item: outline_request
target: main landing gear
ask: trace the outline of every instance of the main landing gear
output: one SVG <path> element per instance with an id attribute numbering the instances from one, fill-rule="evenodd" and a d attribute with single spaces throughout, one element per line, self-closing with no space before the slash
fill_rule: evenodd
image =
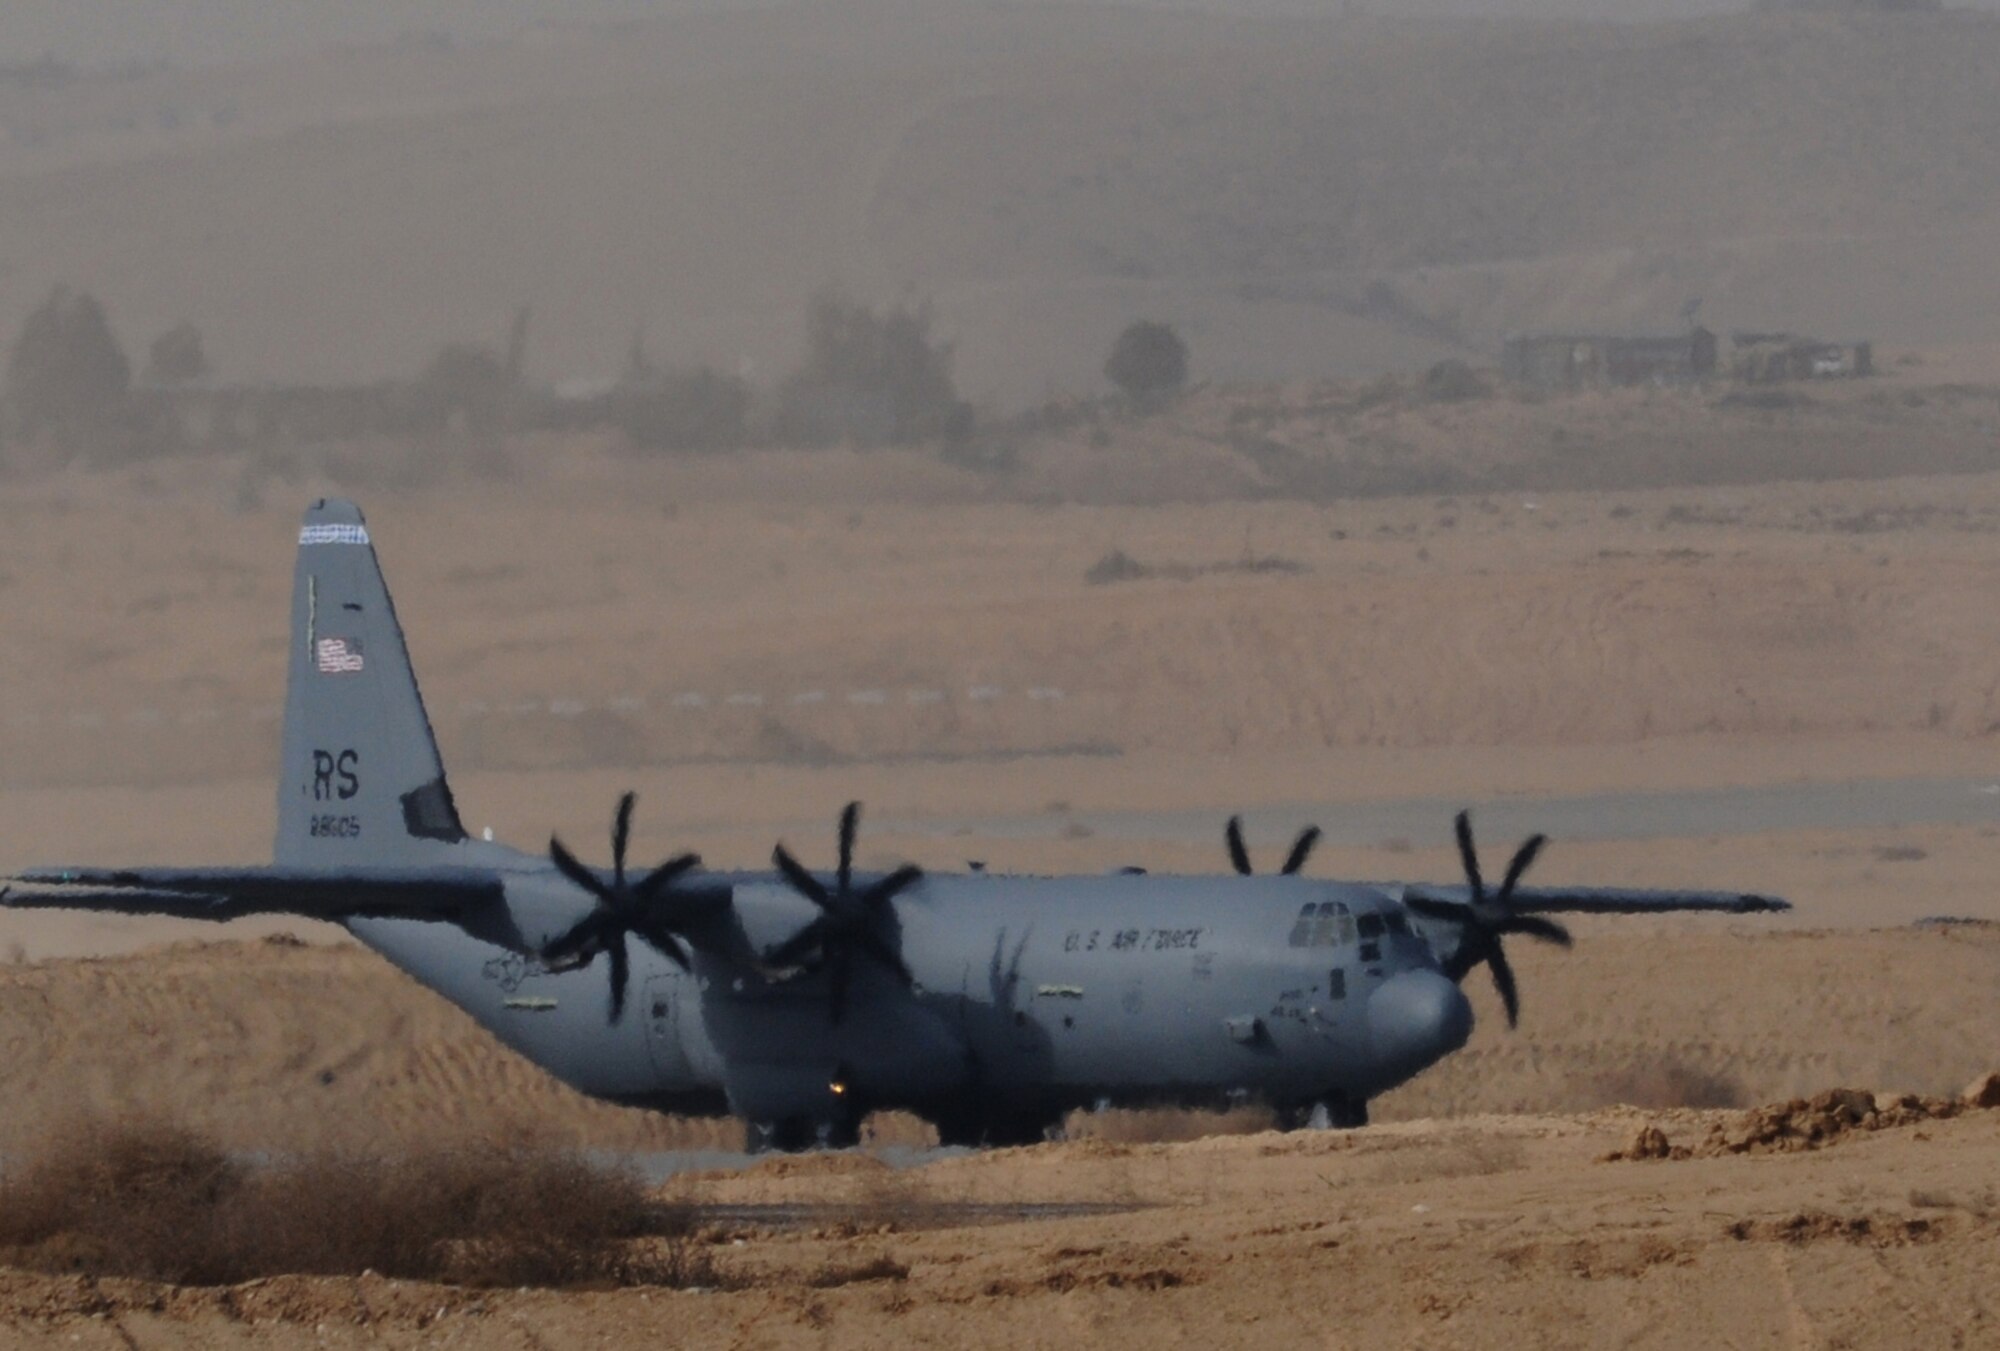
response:
<path id="1" fill-rule="evenodd" d="M 844 1149 L 858 1146 L 860 1138 L 860 1122 L 858 1118 L 819 1120 L 803 1116 L 788 1116 L 771 1121 L 746 1123 L 746 1152 L 753 1154 L 774 1153 L 797 1153 L 817 1149 Z"/>
<path id="2" fill-rule="evenodd" d="M 1316 1129 L 1354 1129 L 1367 1126 L 1369 1118 L 1367 1099 L 1337 1095 L 1329 1095 L 1319 1101 L 1281 1105 L 1276 1112 L 1278 1130 L 1285 1131 Z"/>

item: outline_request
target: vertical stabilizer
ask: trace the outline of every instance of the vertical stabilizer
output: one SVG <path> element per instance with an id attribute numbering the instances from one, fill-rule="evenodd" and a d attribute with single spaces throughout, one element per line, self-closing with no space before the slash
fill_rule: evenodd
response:
<path id="1" fill-rule="evenodd" d="M 301 531 L 295 576 L 275 858 L 281 864 L 333 867 L 419 861 L 464 838 L 401 631 L 360 510 L 353 502 L 323 498 L 306 511 Z"/>

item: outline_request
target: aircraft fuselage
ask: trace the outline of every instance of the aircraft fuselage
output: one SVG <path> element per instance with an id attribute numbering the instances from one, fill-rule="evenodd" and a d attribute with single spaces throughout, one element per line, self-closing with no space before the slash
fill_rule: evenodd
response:
<path id="1" fill-rule="evenodd" d="M 448 923 L 362 919 L 349 922 L 354 935 L 469 1012 L 505 1043 L 580 1090 L 596 1096 L 684 1111 L 733 1112 L 752 1122 L 852 1123 L 869 1108 L 907 1108 L 943 1122 L 1016 1123 L 1023 1135 L 1079 1105 L 1220 1104 L 1249 1095 L 1292 1109 L 1323 1102 L 1358 1106 L 1463 1045 L 1472 1025 L 1469 1005 L 1395 898 L 1377 887 L 1290 877 L 1034 877 L 978 873 L 928 876 L 895 902 L 896 943 L 916 982 L 908 991 L 871 961 L 858 961 L 844 1015 L 836 1024 L 823 971 L 756 971 L 697 947 L 690 973 L 635 941 L 630 1002 L 619 1022 L 610 1022 L 603 960 L 560 972 Z M 769 878 L 730 880 L 732 942 L 756 953 L 811 917 L 805 901 Z M 531 949 L 576 919 L 578 895 L 565 882 L 534 869 L 508 881 L 510 921 Z"/>

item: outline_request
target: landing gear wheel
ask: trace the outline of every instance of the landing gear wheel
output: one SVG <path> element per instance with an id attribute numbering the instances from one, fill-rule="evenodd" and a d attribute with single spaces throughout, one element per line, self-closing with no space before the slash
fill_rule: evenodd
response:
<path id="1" fill-rule="evenodd" d="M 941 1147 L 1000 1148 L 1044 1143 L 1061 1122 L 1038 1115 L 985 1114 L 973 1110 L 957 1110 L 939 1114 L 933 1120 Z"/>
<path id="2" fill-rule="evenodd" d="M 1368 1108 L 1366 1099 L 1350 1098 L 1336 1094 L 1317 1101 L 1282 1105 L 1276 1109 L 1277 1129 L 1283 1131 L 1360 1128 L 1368 1125 Z"/>
<path id="3" fill-rule="evenodd" d="M 799 1153 L 817 1149 L 846 1149 L 858 1146 L 860 1139 L 860 1120 L 849 1117 L 827 1120 L 801 1116 L 787 1116 L 774 1121 L 746 1123 L 746 1152 L 753 1154 L 771 1153 Z"/>
<path id="4" fill-rule="evenodd" d="M 1356 1129 L 1369 1125 L 1369 1108 L 1366 1098 L 1349 1098 L 1341 1096 L 1332 1096 L 1325 1101 L 1331 1127 L 1335 1129 Z"/>
<path id="5" fill-rule="evenodd" d="M 856 1117 L 843 1117 L 838 1119 L 816 1123 L 814 1130 L 814 1143 L 817 1147 L 827 1149 L 852 1149 L 860 1144 L 860 1119 Z"/>

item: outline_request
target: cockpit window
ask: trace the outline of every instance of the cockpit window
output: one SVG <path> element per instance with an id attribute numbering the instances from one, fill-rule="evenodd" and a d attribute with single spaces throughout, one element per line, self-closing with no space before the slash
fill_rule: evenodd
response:
<path id="1" fill-rule="evenodd" d="M 1354 921 L 1345 904 L 1335 902 L 1306 903 L 1301 909 L 1291 931 L 1289 945 L 1295 947 L 1324 947 L 1352 941 L 1355 933 Z"/>
<path id="2" fill-rule="evenodd" d="M 1384 921 L 1389 932 L 1401 936 L 1410 936 L 1411 930 L 1406 916 L 1401 911 L 1391 911 L 1384 916 Z"/>
<path id="3" fill-rule="evenodd" d="M 1289 945 L 1293 947 L 1303 947 L 1310 946 L 1316 911 L 1316 906 L 1309 904 L 1302 908 L 1290 934 Z"/>
<path id="4" fill-rule="evenodd" d="M 1357 919 L 1358 932 L 1363 942 L 1378 939 L 1383 935 L 1385 927 L 1383 916 L 1373 912 L 1364 912 Z"/>

